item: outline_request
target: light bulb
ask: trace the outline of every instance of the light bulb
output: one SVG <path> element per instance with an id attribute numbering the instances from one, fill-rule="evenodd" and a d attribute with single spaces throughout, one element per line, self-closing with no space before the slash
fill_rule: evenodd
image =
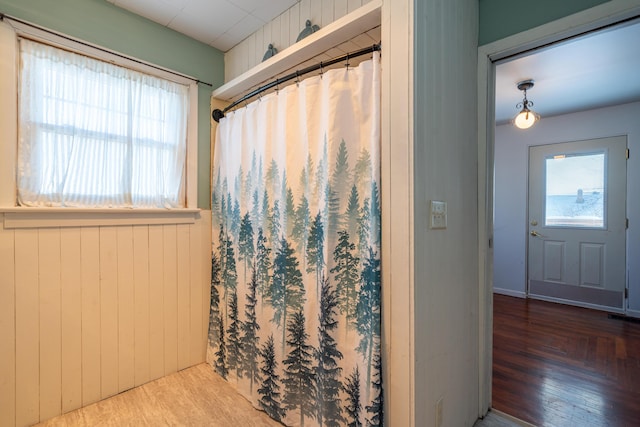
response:
<path id="1" fill-rule="evenodd" d="M 537 119 L 536 115 L 532 111 L 523 109 L 516 117 L 514 121 L 515 126 L 521 129 L 527 129 L 531 127 L 535 123 Z"/>

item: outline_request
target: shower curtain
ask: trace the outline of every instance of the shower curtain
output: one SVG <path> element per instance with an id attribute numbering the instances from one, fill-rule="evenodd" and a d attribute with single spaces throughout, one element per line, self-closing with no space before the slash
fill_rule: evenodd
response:
<path id="1" fill-rule="evenodd" d="M 213 232 L 211 303 L 207 360 L 215 370 L 257 407 L 285 425 L 330 426 L 382 426 L 383 401 L 380 347 L 381 314 L 380 263 L 380 64 L 378 52 L 355 68 L 334 69 L 293 84 L 231 113 L 219 122 L 214 153 L 212 204 Z"/>

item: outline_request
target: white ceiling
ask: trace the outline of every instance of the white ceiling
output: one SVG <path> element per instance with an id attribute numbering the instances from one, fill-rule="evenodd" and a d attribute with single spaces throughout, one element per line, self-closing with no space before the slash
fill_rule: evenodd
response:
<path id="1" fill-rule="evenodd" d="M 225 52 L 243 40 L 248 36 L 298 2 L 298 0 L 128 0 L 106 0 L 115 5 L 147 18 Z"/>
<path id="2" fill-rule="evenodd" d="M 533 110 L 541 115 L 542 119 L 551 116 L 640 100 L 640 22 L 633 22 L 606 29 L 546 48 L 496 66 L 496 124 L 508 123 L 517 113 L 516 104 L 522 101 L 523 95 L 515 86 L 519 81 L 530 79 L 535 80 L 535 86 L 527 92 L 527 98 L 534 103 Z"/>
<path id="3" fill-rule="evenodd" d="M 528 99 L 534 103 L 533 110 L 545 117 L 640 100 L 640 22 L 631 22 L 550 46 L 496 65 L 496 124 L 508 123 L 517 114 L 516 104 L 522 101 L 522 93 L 515 86 L 520 81 L 533 78 L 535 85 L 528 93 Z M 300 0 L 106 0 L 112 3 L 205 43 L 225 52 Z"/>

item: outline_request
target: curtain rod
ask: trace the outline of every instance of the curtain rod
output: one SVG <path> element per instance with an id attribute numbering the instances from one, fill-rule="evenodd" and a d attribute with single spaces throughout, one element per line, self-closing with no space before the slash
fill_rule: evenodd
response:
<path id="1" fill-rule="evenodd" d="M 349 58 L 353 58 L 368 54 L 377 51 L 381 51 L 381 43 L 378 43 L 366 48 L 361 49 L 357 51 L 349 53 L 325 62 L 321 61 L 320 63 L 298 70 L 283 77 L 278 78 L 273 81 L 250 92 L 234 102 L 222 110 L 216 108 L 212 113 L 212 118 L 217 122 L 224 118 L 224 114 L 232 109 L 239 104 L 259 94 L 280 84 L 306 74 L 340 62 L 347 61 L 347 66 Z"/>
<path id="2" fill-rule="evenodd" d="M 72 42 L 116 56 L 142 65 L 146 66 L 193 81 L 197 84 L 203 84 L 212 87 L 214 86 L 210 83 L 193 78 L 193 77 L 176 72 L 123 54 L 118 53 L 108 49 L 79 40 L 74 38 L 32 23 L 0 12 L 0 22 L 6 19 L 11 20 L 32 28 L 45 32 Z"/>

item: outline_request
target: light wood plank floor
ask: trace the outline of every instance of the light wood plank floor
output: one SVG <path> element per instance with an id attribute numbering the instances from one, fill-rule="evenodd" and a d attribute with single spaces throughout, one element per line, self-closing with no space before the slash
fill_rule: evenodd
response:
<path id="1" fill-rule="evenodd" d="M 116 426 L 171 426 L 282 427 L 280 423 L 273 421 L 264 413 L 255 409 L 226 382 L 214 373 L 209 365 L 203 363 L 122 393 L 107 399 L 36 425 L 41 427 Z M 507 415 L 492 410 L 484 419 L 476 422 L 473 427 L 533 427 L 532 425 L 512 419 Z"/>
<path id="2" fill-rule="evenodd" d="M 102 401 L 52 419 L 37 425 L 50 427 L 55 426 L 170 426 L 204 426 L 281 427 L 281 424 L 272 420 L 263 412 L 254 409 L 250 403 L 233 389 L 229 384 L 214 373 L 209 365 L 203 363 L 122 393 Z"/>
<path id="3" fill-rule="evenodd" d="M 234 426 L 251 427 L 283 427 L 280 423 L 273 421 L 264 412 L 254 409 L 251 404 L 234 390 L 232 386 L 215 374 L 209 365 L 203 363 L 122 393 L 107 399 L 36 425 L 42 427 L 123 426 L 193 426 L 230 427 Z M 482 420 L 478 420 L 474 427 L 506 427 L 533 426 L 519 420 L 515 420 L 497 411 L 492 411 Z"/>

